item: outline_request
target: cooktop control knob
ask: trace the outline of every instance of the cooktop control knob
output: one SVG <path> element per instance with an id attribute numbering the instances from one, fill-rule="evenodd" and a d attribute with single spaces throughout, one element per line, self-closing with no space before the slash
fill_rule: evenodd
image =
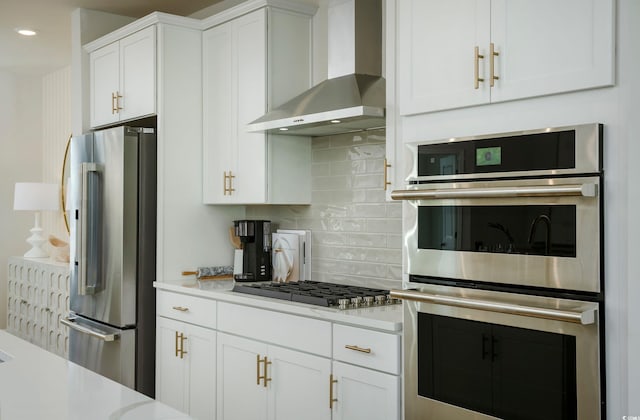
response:
<path id="1" fill-rule="evenodd" d="M 352 306 L 357 308 L 358 307 L 362 304 L 362 300 L 363 300 L 361 296 L 357 296 L 352 298 L 351 299 Z"/>
<path id="2" fill-rule="evenodd" d="M 350 303 L 350 299 L 346 298 L 340 298 L 342 299 L 338 299 L 338 304 L 340 309 L 346 309 L 348 308 Z"/>
<path id="3" fill-rule="evenodd" d="M 375 301 L 377 305 L 383 305 L 386 303 L 387 297 L 384 295 L 376 295 L 375 297 Z"/>
<path id="4" fill-rule="evenodd" d="M 364 300 L 364 305 L 369 306 L 373 305 L 374 301 L 374 296 L 366 296 L 362 299 Z"/>

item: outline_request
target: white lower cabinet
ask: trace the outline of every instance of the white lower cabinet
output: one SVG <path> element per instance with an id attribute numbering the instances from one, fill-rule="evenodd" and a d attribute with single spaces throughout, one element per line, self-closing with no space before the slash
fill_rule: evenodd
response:
<path id="1" fill-rule="evenodd" d="M 219 333 L 218 340 L 218 367 L 217 378 L 218 418 L 229 420 L 239 419 L 266 420 L 331 420 L 331 412 L 329 405 L 329 381 L 332 363 L 329 359 L 259 342 L 246 338 Z"/>
<path id="2" fill-rule="evenodd" d="M 400 334 L 332 322 L 327 320 L 158 290 L 157 295 L 157 346 L 156 399 L 200 419 L 241 420 L 400 420 L 401 343 Z"/>
<path id="3" fill-rule="evenodd" d="M 333 403 L 333 420 L 391 420 L 400 418 L 400 377 L 340 362 L 334 361 L 332 366 L 334 385 L 333 395 L 335 399 Z"/>
<path id="4" fill-rule="evenodd" d="M 216 331 L 208 327 L 215 324 L 215 317 L 207 316 L 215 313 L 216 302 L 211 300 L 158 291 L 157 296 L 156 340 L 156 399 L 185 413 L 196 419 L 215 419 L 216 353 Z M 200 325 L 195 325 L 189 322 L 195 322 Z"/>

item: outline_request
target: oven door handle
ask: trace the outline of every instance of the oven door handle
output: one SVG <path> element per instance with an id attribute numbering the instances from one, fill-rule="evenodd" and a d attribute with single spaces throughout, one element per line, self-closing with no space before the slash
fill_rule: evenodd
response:
<path id="1" fill-rule="evenodd" d="M 395 200 L 420 200 L 435 199 L 458 198 L 502 198 L 525 197 L 541 197 L 570 196 L 597 197 L 597 185 L 592 183 L 586 183 L 584 184 L 562 185 L 536 186 L 479 188 L 467 188 L 437 189 L 431 190 L 425 189 L 403 190 L 393 190 L 390 197 Z"/>
<path id="2" fill-rule="evenodd" d="M 391 290 L 389 295 L 393 298 L 421 302 L 459 307 L 525 316 L 588 325 L 595 323 L 597 304 L 585 303 L 583 307 L 575 310 L 564 310 L 552 308 L 544 308 L 499 302 L 466 298 L 446 296 L 410 290 Z"/>

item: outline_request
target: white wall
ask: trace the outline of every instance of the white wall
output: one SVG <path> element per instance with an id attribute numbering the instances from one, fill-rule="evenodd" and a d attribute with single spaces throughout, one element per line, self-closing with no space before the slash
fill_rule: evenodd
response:
<path id="1" fill-rule="evenodd" d="M 42 85 L 40 76 L 20 75 L 0 70 L 0 142 L 0 329 L 6 328 L 7 288 L 7 260 L 9 256 L 22 255 L 30 248 L 25 241 L 30 234 L 29 230 L 34 224 L 34 213 L 13 211 L 14 183 L 27 181 L 38 182 L 42 181 L 42 142 L 41 138 L 42 104 Z"/>
<path id="2" fill-rule="evenodd" d="M 62 69 L 44 76 L 42 80 L 42 139 L 43 143 L 42 152 L 43 156 L 42 165 L 42 178 L 44 182 L 58 183 L 62 188 L 62 171 L 65 151 L 71 132 L 71 84 L 70 67 L 68 66 Z M 45 212 L 42 216 L 42 226 L 46 234 L 51 234 L 68 243 L 68 233 L 65 225 L 62 210 L 58 212 Z"/>
<path id="3" fill-rule="evenodd" d="M 404 141 L 416 141 L 545 127 L 597 122 L 604 124 L 605 160 L 605 239 L 606 313 L 606 344 L 608 419 L 620 419 L 623 415 L 640 416 L 640 305 L 640 245 L 638 241 L 640 234 L 640 194 L 637 184 L 640 180 L 640 166 L 637 161 L 640 156 L 640 84 L 638 80 L 640 73 L 640 7 L 637 0 L 618 0 L 617 5 L 617 81 L 614 87 L 434 113 L 409 118 L 401 131 Z"/>

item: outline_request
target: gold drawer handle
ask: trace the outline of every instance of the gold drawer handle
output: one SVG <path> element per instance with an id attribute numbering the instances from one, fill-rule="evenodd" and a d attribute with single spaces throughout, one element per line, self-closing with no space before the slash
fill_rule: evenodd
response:
<path id="1" fill-rule="evenodd" d="M 182 312 L 186 312 L 190 310 L 189 309 L 188 307 L 177 306 L 173 306 L 172 309 Z"/>
<path id="2" fill-rule="evenodd" d="M 363 348 L 359 347 L 356 345 L 345 345 L 345 348 L 348 349 L 368 354 L 371 353 L 371 348 Z"/>

